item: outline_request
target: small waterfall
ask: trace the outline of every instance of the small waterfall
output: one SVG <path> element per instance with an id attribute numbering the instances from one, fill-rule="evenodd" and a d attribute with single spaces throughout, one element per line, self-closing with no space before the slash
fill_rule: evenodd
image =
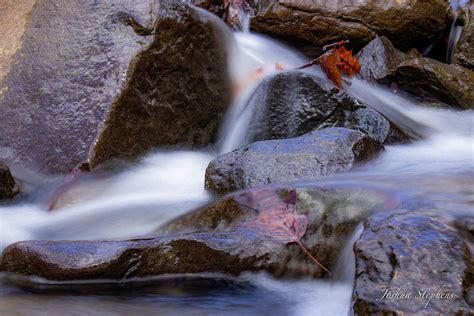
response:
<path id="1" fill-rule="evenodd" d="M 243 33 L 249 33 L 250 31 L 250 15 L 243 9 L 239 17 L 239 24 Z"/>
<path id="2" fill-rule="evenodd" d="M 459 40 L 464 27 L 464 25 L 458 24 L 459 20 L 455 19 L 452 24 L 449 36 L 447 48 L 446 62 L 447 64 L 451 64 L 454 53 L 454 51 Z"/>
<path id="3" fill-rule="evenodd" d="M 359 99 L 385 116 L 391 121 L 402 129 L 407 133 L 416 138 L 424 138 L 432 136 L 434 134 L 447 133 L 467 136 L 472 135 L 472 124 L 474 117 L 474 112 L 470 111 L 463 111 L 461 116 L 459 111 L 443 109 L 436 109 L 419 106 L 417 102 L 405 96 L 398 95 L 386 88 L 379 86 L 357 79 L 352 79 L 350 86 L 344 83 L 344 90 Z"/>
<path id="4" fill-rule="evenodd" d="M 233 59 L 230 65 L 231 71 L 234 75 L 234 80 L 237 84 L 237 94 L 225 119 L 220 133 L 219 148 L 219 153 L 225 153 L 245 145 L 247 140 L 247 133 L 254 111 L 256 111 L 257 104 L 249 103 L 254 92 L 258 85 L 265 77 L 286 69 L 293 69 L 307 62 L 306 58 L 300 54 L 276 41 L 260 35 L 238 32 L 240 33 L 234 33 L 238 47 L 237 52 L 233 54 Z"/>
<path id="5" fill-rule="evenodd" d="M 353 282 L 355 273 L 355 257 L 353 249 L 355 242 L 359 239 L 361 234 L 363 230 L 363 223 L 359 223 L 354 230 L 352 234 L 348 239 L 346 243 L 339 256 L 338 261 L 335 268 L 333 272 L 333 280 L 338 281 Z"/>
<path id="6" fill-rule="evenodd" d="M 469 15 L 468 13 L 470 9 L 468 6 L 470 0 L 450 0 L 449 5 L 450 11 L 453 16 L 453 20 L 450 32 L 447 46 L 446 63 L 449 64 L 453 61 L 452 60 L 456 46 L 459 40 L 464 27 L 467 22 L 468 24 Z"/>

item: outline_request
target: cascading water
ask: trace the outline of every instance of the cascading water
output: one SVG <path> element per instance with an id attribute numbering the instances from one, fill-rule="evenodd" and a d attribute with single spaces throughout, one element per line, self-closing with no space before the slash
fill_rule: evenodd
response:
<path id="1" fill-rule="evenodd" d="M 262 79 L 277 72 L 279 67 L 284 67 L 287 69 L 295 68 L 305 63 L 306 59 L 300 54 L 275 41 L 260 35 L 242 32 L 244 33 L 235 33 L 238 50 L 235 57 L 231 62 L 230 66 L 234 73 L 238 74 L 237 82 L 241 82 L 241 86 L 229 112 L 226 117 L 222 127 L 219 143 L 219 153 L 225 153 L 242 146 L 249 142 L 247 133 L 251 119 L 255 110 L 255 104 L 249 102 L 255 90 Z"/>
<path id="2" fill-rule="evenodd" d="M 446 59 L 446 63 L 451 64 L 454 52 L 454 51 L 459 40 L 464 27 L 466 22 L 468 24 L 469 16 L 468 12 L 473 9 L 468 0 L 450 0 L 449 5 L 450 10 L 453 15 L 453 20 L 448 39 Z M 471 6 L 471 8 L 468 7 Z"/>
<path id="3" fill-rule="evenodd" d="M 215 156 L 215 152 L 153 152 L 139 162 L 118 174 L 88 181 L 85 187 L 96 185 L 100 190 L 85 194 L 79 190 L 73 201 L 62 202 L 63 207 L 48 213 L 41 190 L 37 188 L 45 185 L 58 186 L 61 180 L 49 182 L 42 180 L 29 184 L 30 190 L 26 193 L 25 202 L 0 206 L 0 249 L 13 242 L 26 239 L 109 239 L 138 237 L 148 234 L 162 224 L 211 200 L 203 188 L 204 171 L 209 161 Z M 116 314 L 139 313 L 143 314 L 158 313 L 176 314 L 205 312 L 211 309 L 220 314 L 265 313 L 308 315 L 347 315 L 350 311 L 354 273 L 354 255 L 351 247 L 360 232 L 358 228 L 342 253 L 332 281 L 313 280 L 275 280 L 264 274 L 244 275 L 238 278 L 210 277 L 207 281 L 210 287 L 191 290 L 197 286 L 191 279 L 189 286 L 163 281 L 160 286 L 144 285 L 133 287 L 133 294 L 117 287 L 112 289 L 99 287 L 93 291 L 71 296 L 70 292 L 55 291 L 56 295 L 37 295 L 10 285 L 0 276 L 0 312 L 10 313 L 20 308 L 27 313 L 37 308 L 39 301 L 45 314 L 52 315 L 63 313 L 64 303 L 71 312 Z M 377 160 L 350 173 L 319 179 L 318 183 L 369 183 L 394 191 L 405 190 L 416 196 L 431 197 L 439 203 L 459 203 L 461 210 L 472 212 L 472 188 L 466 185 L 473 176 L 472 166 L 474 161 L 473 138 L 474 113 L 422 108 L 413 101 L 383 88 L 353 79 L 350 85 L 344 84 L 344 90 L 377 110 L 419 141 L 407 145 L 387 146 L 385 151 Z M 231 71 L 240 91 L 223 124 L 219 152 L 227 152 L 248 142 L 247 133 L 256 104 L 248 104 L 251 95 L 263 77 L 276 73 L 280 63 L 286 69 L 291 69 L 308 62 L 300 54 L 275 41 L 256 34 L 235 33 L 235 40 L 229 39 L 236 49 L 232 54 Z M 311 71 L 323 78 L 321 72 L 316 68 Z"/>

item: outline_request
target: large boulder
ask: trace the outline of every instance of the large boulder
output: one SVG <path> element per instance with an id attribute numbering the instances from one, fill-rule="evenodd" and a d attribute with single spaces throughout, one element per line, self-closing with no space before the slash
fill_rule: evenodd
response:
<path id="1" fill-rule="evenodd" d="M 312 179 L 322 176 L 348 171 L 356 164 L 370 159 L 376 155 L 382 147 L 380 142 L 358 131 L 342 128 L 328 128 L 309 133 L 299 137 L 286 139 L 255 142 L 249 145 L 218 157 L 212 161 L 207 168 L 205 184 L 210 190 L 219 195 L 238 190 L 273 183 L 284 183 L 301 179 Z"/>
<path id="2" fill-rule="evenodd" d="M 236 274 L 248 271 L 266 271 L 276 276 L 306 276 L 319 277 L 328 275 L 317 265 L 286 235 L 294 226 L 293 219 L 302 225 L 300 243 L 327 268 L 332 269 L 335 265 L 339 254 L 358 223 L 385 204 L 390 198 L 370 189 L 347 188 L 335 189 L 306 186 L 304 187 L 253 189 L 228 196 L 169 223 L 156 232 L 153 237 L 126 241 L 24 241 L 8 246 L 3 253 L 0 270 L 41 277 L 52 280 L 125 279 L 170 274 L 213 272 Z M 262 218 L 282 219 L 267 227 Z M 295 192 L 294 201 L 288 201 L 291 192 Z"/>
<path id="3" fill-rule="evenodd" d="M 15 180 L 12 175 L 9 168 L 4 163 L 0 162 L 0 200 L 4 199 L 11 198 L 19 192 L 19 188 L 15 181 Z"/>
<path id="4" fill-rule="evenodd" d="M 448 1 L 442 0 L 402 1 L 397 0 L 379 1 L 333 1 L 307 0 L 286 0 L 282 1 L 270 0 L 248 1 L 251 11 L 251 28 L 255 31 L 268 34 L 293 43 L 305 49 L 310 53 L 315 54 L 320 53 L 323 46 L 330 43 L 349 38 L 354 48 L 360 49 L 377 35 L 387 37 L 400 49 L 405 51 L 413 47 L 422 47 L 428 44 L 441 32 L 446 28 L 446 14 L 448 7 Z M 217 13 L 222 13 L 222 1 L 208 0 L 190 0 Z"/>
<path id="5" fill-rule="evenodd" d="M 404 61 L 397 67 L 395 73 L 383 79 L 395 82 L 403 90 L 422 100 L 440 101 L 450 105 L 460 107 L 466 109 L 474 109 L 474 72 L 457 65 L 448 65 L 432 59 L 426 58 L 416 58 Z"/>
<path id="6" fill-rule="evenodd" d="M 1 4 L 0 17 L 2 24 L 14 33 L 0 40 L 0 48 L 9 47 L 7 54 L 0 61 L 0 158 L 18 161 L 45 172 L 58 173 L 76 168 L 89 169 L 111 157 L 134 157 L 155 146 L 172 145 L 205 146 L 215 138 L 218 126 L 230 99 L 230 80 L 227 73 L 226 30 L 221 21 L 205 11 L 183 4 L 151 1 L 65 1 L 37 0 L 32 7 L 23 0 L 21 6 L 8 2 Z"/>
<path id="7" fill-rule="evenodd" d="M 366 227 L 355 247 L 356 260 L 355 299 L 354 310 L 356 314 L 365 315 L 472 315 L 474 311 L 473 293 L 474 289 L 474 257 L 470 248 L 471 242 L 464 235 L 449 222 L 435 213 L 409 210 L 411 211 L 385 212 L 376 213 L 365 222 Z"/>

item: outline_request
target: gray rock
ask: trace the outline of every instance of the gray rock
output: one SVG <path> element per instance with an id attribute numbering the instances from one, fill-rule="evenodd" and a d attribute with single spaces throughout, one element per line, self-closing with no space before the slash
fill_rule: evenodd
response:
<path id="1" fill-rule="evenodd" d="M 327 83 L 312 74 L 296 71 L 292 71 L 278 74 L 263 81 L 256 90 L 249 102 L 255 105 L 256 110 L 253 114 L 250 124 L 248 142 L 263 140 L 296 137 L 317 129 L 336 126 L 343 126 L 346 122 L 352 111 L 364 106 L 362 103 L 337 88 L 329 88 Z"/>
<path id="2" fill-rule="evenodd" d="M 360 131 L 377 140 L 382 143 L 385 142 L 390 132 L 390 123 L 387 119 L 377 112 L 369 108 L 362 108 L 357 110 L 352 113 L 349 119 L 350 123 L 348 127 Z"/>
<path id="3" fill-rule="evenodd" d="M 356 261 L 355 299 L 354 310 L 356 314 L 365 315 L 427 315 L 473 315 L 474 305 L 470 305 L 468 297 L 473 290 L 474 282 L 474 258 L 469 248 L 469 242 L 446 220 L 436 215 L 425 212 L 408 210 L 403 212 L 381 212 L 374 215 L 367 220 L 364 231 L 355 245 Z M 401 287 L 400 293 L 411 293 L 411 298 L 398 299 L 382 296 L 387 288 L 394 294 Z M 428 298 L 421 298 L 419 290 L 435 294 L 439 291 L 446 296 L 440 297 L 433 297 L 425 309 Z"/>
<path id="4" fill-rule="evenodd" d="M 347 127 L 359 130 L 371 136 L 377 135 L 376 139 L 385 141 L 388 132 L 392 135 L 403 135 L 390 138 L 391 143 L 403 142 L 409 140 L 401 131 L 397 134 L 398 129 L 390 124 L 387 119 L 373 110 L 369 109 L 361 102 L 339 89 L 328 87 L 327 82 L 310 73 L 291 71 L 278 74 L 263 81 L 256 90 L 249 102 L 254 105 L 255 109 L 249 127 L 247 142 L 252 142 L 262 140 L 291 138 L 296 137 L 315 130 L 330 127 Z"/>
<path id="5" fill-rule="evenodd" d="M 329 128 L 312 132 L 296 138 L 255 142 L 249 145 L 218 157 L 211 162 L 206 171 L 205 186 L 218 195 L 246 188 L 273 183 L 285 183 L 300 179 L 312 179 L 322 176 L 348 171 L 356 164 L 370 159 L 379 152 L 382 147 L 380 142 L 360 132 L 344 128 Z"/>
<path id="6" fill-rule="evenodd" d="M 111 157 L 135 157 L 155 146 L 174 145 L 205 146 L 215 138 L 218 126 L 230 100 L 230 80 L 227 73 L 227 59 L 224 28 L 216 26 L 220 21 L 207 12 L 182 4 L 174 4 L 169 2 L 121 0 L 115 1 L 64 1 L 38 0 L 33 7 L 18 7 L 26 22 L 22 25 L 22 19 L 9 19 L 10 13 L 17 9 L 16 4 L 6 4 L 7 10 L 0 10 L 0 17 L 7 22 L 5 28 L 14 30 L 14 36 L 1 37 L 0 47 L 7 46 L 15 51 L 0 61 L 0 159 L 11 160 L 16 159 L 34 169 L 50 173 L 63 173 L 75 168 L 90 169 Z"/>
<path id="7" fill-rule="evenodd" d="M 383 78 L 392 73 L 401 62 L 408 58 L 405 54 L 395 48 L 388 38 L 384 36 L 381 37 L 377 37 L 365 46 L 356 56 L 359 60 L 361 67 L 360 77 L 366 80 L 375 80 Z"/>

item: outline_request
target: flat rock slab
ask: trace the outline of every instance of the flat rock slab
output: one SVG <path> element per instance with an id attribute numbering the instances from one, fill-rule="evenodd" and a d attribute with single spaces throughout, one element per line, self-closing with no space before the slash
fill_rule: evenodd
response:
<path id="1" fill-rule="evenodd" d="M 309 187 L 253 189 L 230 195 L 180 218 L 162 227 L 150 238 L 122 241 L 25 241 L 13 244 L 4 250 L 1 262 L 1 270 L 58 281 L 102 279 L 124 280 L 135 277 L 145 277 L 172 274 L 212 272 L 235 274 L 248 271 L 266 271 L 275 276 L 301 276 L 322 277 L 328 275 L 313 263 L 300 248 L 283 234 L 288 228 L 283 229 L 279 226 L 292 225 L 286 219 L 306 218 L 307 222 L 300 242 L 330 270 L 335 265 L 340 251 L 358 223 L 377 210 L 383 208 L 389 198 L 376 191 L 356 189 L 322 189 Z M 258 224 L 262 214 L 281 215 L 277 210 L 283 211 L 284 216 L 282 221 L 267 229 Z M 287 198 L 292 190 L 296 190 L 295 204 L 287 204 Z"/>
<path id="2" fill-rule="evenodd" d="M 468 239 L 445 219 L 431 213 L 411 211 L 390 213 L 386 212 L 377 213 L 367 220 L 365 229 L 355 247 L 356 260 L 355 301 L 354 310 L 357 315 L 472 315 L 474 311 L 473 299 L 474 275 L 474 257 L 471 252 Z M 433 296 L 429 302 L 427 295 Z M 399 295 L 395 297 L 397 290 Z"/>
<path id="3" fill-rule="evenodd" d="M 108 1 L 65 1 L 37 0 L 33 8 L 23 3 L 18 13 L 18 19 L 8 20 L 12 9 L 16 4 L 1 4 L 9 10 L 0 11 L 0 18 L 9 28 L 13 22 L 16 36 L 2 37 L 0 48 L 9 45 L 14 52 L 1 59 L 0 83 L 0 158 L 6 161 L 13 161 L 47 173 L 64 173 L 76 168 L 87 170 L 112 157 L 129 158 L 144 153 L 152 147 L 174 145 L 205 146 L 213 140 L 230 99 L 230 79 L 227 74 L 227 53 L 221 21 L 203 10 L 170 1 L 136 1 L 130 0 Z"/>
<path id="4" fill-rule="evenodd" d="M 380 142 L 358 131 L 345 128 L 328 128 L 308 133 L 299 137 L 286 139 L 255 142 L 249 145 L 218 157 L 211 162 L 206 171 L 206 187 L 219 195 L 246 188 L 275 183 L 285 183 L 301 179 L 314 179 L 318 177 L 348 171 L 356 164 L 371 159 L 381 150 L 382 146 Z"/>

